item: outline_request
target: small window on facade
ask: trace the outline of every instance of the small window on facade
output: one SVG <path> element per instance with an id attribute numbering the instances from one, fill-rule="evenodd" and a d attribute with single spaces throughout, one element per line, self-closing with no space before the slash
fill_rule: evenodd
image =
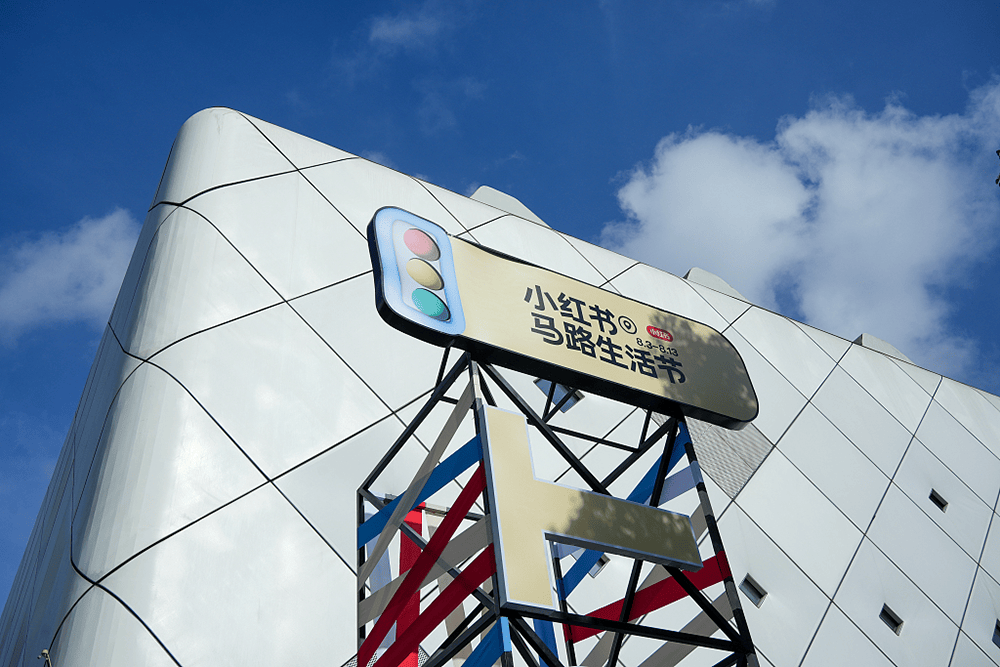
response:
<path id="1" fill-rule="evenodd" d="M 948 503 L 937 491 L 932 488 L 929 497 L 932 502 L 939 509 L 943 512 L 947 510 Z"/>
<path id="2" fill-rule="evenodd" d="M 581 392 L 557 383 L 553 394 L 552 403 L 549 409 L 560 404 L 569 392 L 570 396 L 561 406 L 560 411 L 564 413 L 585 397 Z M 538 378 L 533 383 L 547 396 L 551 387 L 551 381 Z"/>
<path id="3" fill-rule="evenodd" d="M 996 646 L 1000 647 L 1000 620 L 997 620 L 994 630 L 992 641 Z"/>
<path id="4" fill-rule="evenodd" d="M 756 607 L 761 606 L 767 593 L 748 573 L 741 583 L 739 587 Z"/>
<path id="5" fill-rule="evenodd" d="M 599 559 L 597 563 L 593 566 L 589 572 L 589 574 L 592 578 L 596 577 L 604 568 L 610 561 L 610 560 L 606 555 L 602 555 Z"/>
<path id="6" fill-rule="evenodd" d="M 886 605 L 884 605 L 878 617 L 896 634 L 899 635 L 901 631 L 903 623 L 903 620 Z"/>

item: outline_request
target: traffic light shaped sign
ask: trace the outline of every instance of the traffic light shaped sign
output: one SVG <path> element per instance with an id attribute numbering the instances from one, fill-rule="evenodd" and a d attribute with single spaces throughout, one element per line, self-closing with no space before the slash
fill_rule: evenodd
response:
<path id="1" fill-rule="evenodd" d="M 450 238 L 440 226 L 397 208 L 382 208 L 376 214 L 372 224 L 375 233 L 369 236 L 369 242 L 377 252 L 381 277 L 376 283 L 380 303 L 387 305 L 392 315 L 404 318 L 421 327 L 426 336 L 427 329 L 450 337 L 460 335 L 465 329 L 465 320 L 458 288 Z"/>

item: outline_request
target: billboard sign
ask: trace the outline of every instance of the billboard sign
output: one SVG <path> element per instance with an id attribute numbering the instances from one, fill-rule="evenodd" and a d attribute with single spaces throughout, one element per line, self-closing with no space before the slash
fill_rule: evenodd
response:
<path id="1" fill-rule="evenodd" d="M 378 210 L 366 231 L 375 274 L 376 306 L 381 316 L 389 325 L 439 347 L 451 345 L 474 353 L 478 359 L 670 415 L 691 417 L 733 429 L 741 428 L 758 414 L 757 398 L 740 355 L 724 336 L 709 326 L 599 288 L 449 235 L 440 226 L 401 209 L 389 207 Z"/>

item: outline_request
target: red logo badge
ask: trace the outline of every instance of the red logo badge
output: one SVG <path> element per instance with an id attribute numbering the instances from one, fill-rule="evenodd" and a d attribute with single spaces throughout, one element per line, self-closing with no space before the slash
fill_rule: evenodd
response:
<path id="1" fill-rule="evenodd" d="M 669 342 L 673 342 L 673 337 L 671 333 L 653 326 L 647 326 L 646 331 L 652 336 L 658 339 L 663 340 Z"/>

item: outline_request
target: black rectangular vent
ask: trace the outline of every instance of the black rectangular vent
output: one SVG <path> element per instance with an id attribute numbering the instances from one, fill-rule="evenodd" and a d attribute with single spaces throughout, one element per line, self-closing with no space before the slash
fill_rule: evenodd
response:
<path id="1" fill-rule="evenodd" d="M 943 512 L 947 510 L 948 503 L 936 490 L 932 488 L 929 497 L 932 502 L 937 508 Z"/>
<path id="2" fill-rule="evenodd" d="M 899 635 L 903 625 L 903 620 L 886 605 L 884 605 L 878 617 L 896 634 Z"/>
<path id="3" fill-rule="evenodd" d="M 748 573 L 741 583 L 739 587 L 755 606 L 759 608 L 762 604 L 767 593 Z"/>

